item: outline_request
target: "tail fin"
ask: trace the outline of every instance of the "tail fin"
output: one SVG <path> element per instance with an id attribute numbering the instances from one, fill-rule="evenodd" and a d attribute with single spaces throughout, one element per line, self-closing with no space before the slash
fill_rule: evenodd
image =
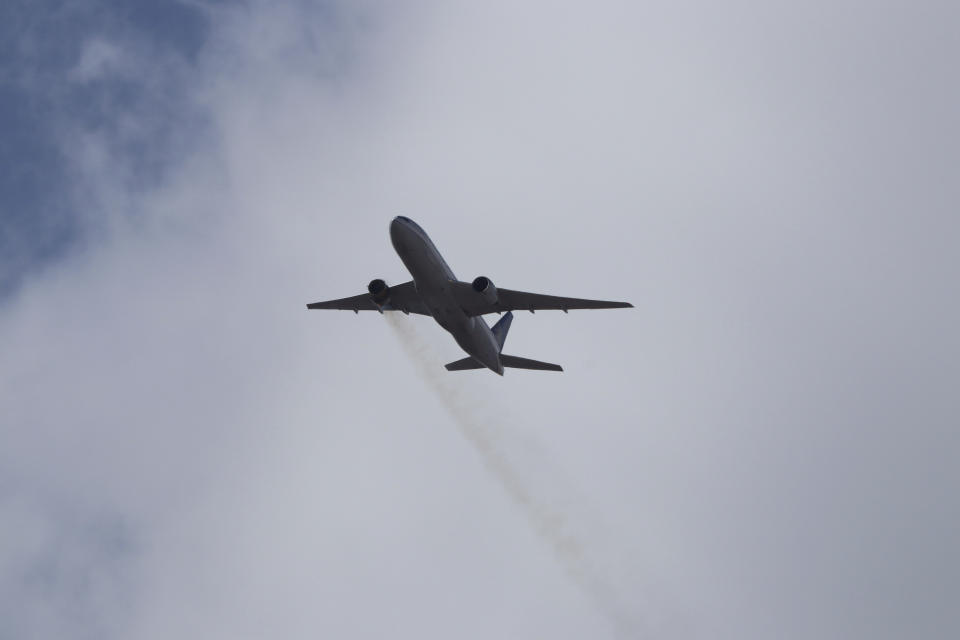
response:
<path id="1" fill-rule="evenodd" d="M 504 354 L 500 353 L 500 362 L 504 368 L 514 368 L 536 370 L 563 371 L 562 367 L 558 365 Z M 501 351 L 513 319 L 512 311 L 508 311 L 491 329 Z M 482 369 L 487 368 L 472 356 L 446 364 L 445 368 L 449 371 L 456 371 Z"/>
<path id="2" fill-rule="evenodd" d="M 500 350 L 502 351 L 505 340 L 513 319 L 512 311 L 508 311 L 492 328 L 491 330 L 498 343 Z"/>
<path id="3" fill-rule="evenodd" d="M 564 371 L 560 365 L 533 360 L 509 355 L 501 354 L 500 357 L 501 364 L 506 368 L 513 368 L 537 370 Z"/>

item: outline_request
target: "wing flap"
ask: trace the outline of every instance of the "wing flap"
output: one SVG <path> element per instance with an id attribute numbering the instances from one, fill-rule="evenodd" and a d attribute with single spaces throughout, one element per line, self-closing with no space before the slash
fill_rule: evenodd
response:
<path id="1" fill-rule="evenodd" d="M 314 310 L 345 310 L 357 312 L 361 310 L 368 311 L 400 311 L 423 315 L 430 315 L 429 311 L 417 292 L 413 280 L 402 284 L 390 287 L 390 294 L 388 302 L 382 307 L 378 307 L 371 298 L 369 294 L 365 294 L 344 298 L 307 304 L 307 309 Z"/>
<path id="2" fill-rule="evenodd" d="M 373 302 L 368 294 L 362 294 L 357 296 L 307 304 L 307 308 L 311 310 L 319 309 L 322 310 L 351 310 L 357 312 L 360 310 L 378 310 L 378 308 Z"/>
<path id="3" fill-rule="evenodd" d="M 574 309 L 592 309 L 633 308 L 632 303 L 624 302 L 584 299 L 532 293 L 498 288 L 496 302 L 490 303 L 467 282 L 451 282 L 451 288 L 458 303 L 466 314 L 473 316 L 517 310 L 535 311 L 540 310 L 561 310 L 565 312 Z"/>

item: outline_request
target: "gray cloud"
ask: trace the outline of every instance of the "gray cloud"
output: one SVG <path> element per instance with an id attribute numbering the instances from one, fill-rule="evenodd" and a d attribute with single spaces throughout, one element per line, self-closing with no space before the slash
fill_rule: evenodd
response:
<path id="1" fill-rule="evenodd" d="M 16 290 L 25 276 L 93 241 L 102 230 L 102 215 L 92 194 L 87 165 L 109 151 L 113 185 L 126 180 L 125 189 L 138 192 L 161 181 L 164 168 L 185 153 L 184 130 L 196 131 L 200 115 L 192 101 L 191 74 L 207 30 L 209 10 L 183 3 L 138 3 L 97 0 L 90 2 L 44 0 L 5 3 L 0 12 L 0 114 L 5 140 L 0 157 L 7 170 L 0 177 L 0 198 L 3 204 L 3 225 L 0 229 L 0 302 Z"/>
<path id="2" fill-rule="evenodd" d="M 956 10 L 948 5 L 736 3 L 722 7 L 419 4 L 405 7 L 296 3 L 205 6 L 211 28 L 188 63 L 167 66 L 134 48 L 123 71 L 149 89 L 155 65 L 172 69 L 167 86 L 190 95 L 187 114 L 147 182 L 132 180 L 116 129 L 71 128 L 63 134 L 88 226 L 98 229 L 86 248 L 32 276 L 0 313 L 0 520 L 0 635 L 153 637 L 322 636 L 615 637 L 618 629 L 574 583 L 411 367 L 382 317 L 303 312 L 303 302 L 358 292 L 371 277 L 406 278 L 386 238 L 390 216 L 408 214 L 427 228 L 461 279 L 484 273 L 503 286 L 633 301 L 636 311 L 518 316 L 510 337 L 513 353 L 564 363 L 563 375 L 464 375 L 455 382 L 502 437 L 499 445 L 529 494 L 566 518 L 616 602 L 651 637 L 946 637 L 959 627 L 956 500 L 958 308 L 951 286 L 957 265 L 957 87 L 949 78 Z M 167 136 L 168 102 L 105 103 L 101 115 L 146 141 Z M 91 31 L 77 72 L 84 83 L 118 70 L 96 48 L 133 46 Z M 441 366 L 459 351 L 428 319 L 418 318 Z"/>

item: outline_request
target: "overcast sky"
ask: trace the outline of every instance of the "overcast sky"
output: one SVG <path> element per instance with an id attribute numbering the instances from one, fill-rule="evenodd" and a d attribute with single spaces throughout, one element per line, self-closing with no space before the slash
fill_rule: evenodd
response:
<path id="1" fill-rule="evenodd" d="M 868 638 L 952 638 L 960 634 L 960 338 L 960 118 L 960 11 L 956 2 L 412 2 L 14 1 L 0 7 L 0 636 L 10 638 Z M 516 315 L 506 351 L 563 365 L 566 372 L 446 373 L 441 366 L 463 354 L 430 318 L 305 311 L 304 303 L 361 293 L 371 278 L 409 279 L 389 242 L 388 222 L 401 213 L 424 226 L 461 280 L 485 274 L 502 287 L 633 302 L 636 309 Z"/>

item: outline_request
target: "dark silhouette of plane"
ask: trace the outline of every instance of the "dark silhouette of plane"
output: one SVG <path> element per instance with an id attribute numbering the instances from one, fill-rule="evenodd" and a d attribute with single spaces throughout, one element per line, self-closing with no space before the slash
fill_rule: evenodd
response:
<path id="1" fill-rule="evenodd" d="M 624 308 L 634 306 L 629 303 L 580 299 L 529 293 L 497 288 L 489 278 L 481 276 L 469 283 L 458 280 L 424 230 L 409 218 L 398 216 L 390 224 L 390 233 L 393 246 L 414 280 L 395 286 L 388 286 L 383 279 L 373 279 L 368 286 L 368 293 L 341 299 L 307 304 L 307 309 L 320 309 L 395 311 L 432 316 L 440 326 L 449 332 L 469 357 L 444 365 L 450 371 L 487 368 L 502 376 L 505 367 L 512 368 L 563 371 L 559 365 L 503 354 L 502 349 L 513 318 L 512 310 L 554 310 Z M 491 329 L 482 317 L 485 313 L 506 313 Z"/>

